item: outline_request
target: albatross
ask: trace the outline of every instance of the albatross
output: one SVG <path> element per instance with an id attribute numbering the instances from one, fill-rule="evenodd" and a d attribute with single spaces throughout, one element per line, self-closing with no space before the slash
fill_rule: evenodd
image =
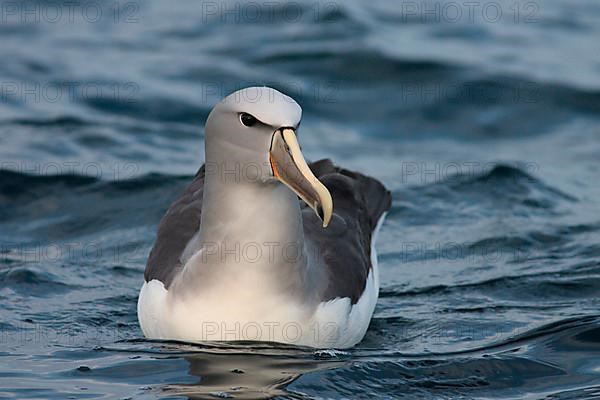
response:
<path id="1" fill-rule="evenodd" d="M 209 114 L 205 126 L 205 162 L 184 192 L 169 208 L 159 224 L 156 240 L 149 256 L 138 301 L 138 319 L 146 338 L 199 343 L 217 341 L 264 341 L 319 348 L 349 348 L 360 342 L 366 333 L 378 298 L 379 282 L 376 251 L 374 245 L 378 230 L 391 204 L 391 193 L 376 179 L 337 166 L 327 159 L 307 164 L 296 138 L 303 111 L 296 101 L 274 89 L 266 87 L 251 87 L 234 92 L 218 103 Z"/>

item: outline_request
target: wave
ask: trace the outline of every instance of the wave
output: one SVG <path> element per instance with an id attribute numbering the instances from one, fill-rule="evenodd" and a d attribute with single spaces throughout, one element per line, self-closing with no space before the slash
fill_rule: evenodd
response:
<path id="1" fill-rule="evenodd" d="M 12 291 L 29 296 L 44 297 L 48 297 L 74 289 L 76 286 L 62 282 L 59 278 L 47 272 L 42 272 L 23 267 L 9 266 L 9 268 L 4 268 L 0 267 L 0 289 L 8 288 Z"/>
<path id="2" fill-rule="evenodd" d="M 566 207 L 580 202 L 578 198 L 547 183 L 536 175 L 539 167 L 533 163 L 527 164 L 516 162 L 511 165 L 504 163 L 490 163 L 478 166 L 479 171 L 465 168 L 458 174 L 443 176 L 422 184 L 409 186 L 403 190 L 394 192 L 394 198 L 403 200 L 393 203 L 390 216 L 399 218 L 411 225 L 429 225 L 436 222 L 441 223 L 453 221 L 462 221 L 495 216 L 499 214 L 506 216 L 512 215 L 521 218 L 525 216 L 559 216 Z M 527 242 L 543 240 L 541 232 L 537 237 L 495 238 L 496 241 L 509 240 L 525 241 L 523 245 L 527 246 Z"/>
<path id="3" fill-rule="evenodd" d="M 135 178 L 124 180 L 105 180 L 95 177 L 72 174 L 48 175 L 34 175 L 8 170 L 4 170 L 0 169 L 0 193 L 3 197 L 14 198 L 24 195 L 34 196 L 38 190 L 54 187 L 67 188 L 93 187 L 95 185 L 99 185 L 97 190 L 124 191 L 141 190 L 157 188 L 164 186 L 168 186 L 174 183 L 191 180 L 193 176 L 182 176 L 151 173 Z"/>
<path id="4" fill-rule="evenodd" d="M 0 121 L 0 126 L 12 125 L 43 128 L 48 127 L 73 127 L 78 128 L 92 125 L 91 122 L 75 116 L 64 115 L 59 117 L 45 119 L 23 118 L 18 118 Z"/>
<path id="5" fill-rule="evenodd" d="M 159 221 L 167 207 L 184 189 L 192 177 L 148 174 L 130 180 L 110 181 L 76 175 L 36 176 L 4 170 L 0 170 L 0 216 L 4 224 L 10 224 L 14 227 L 11 235 L 25 236 L 36 240 L 53 243 L 69 239 L 86 240 L 103 234 L 121 230 L 125 232 L 141 227 L 153 226 Z"/>

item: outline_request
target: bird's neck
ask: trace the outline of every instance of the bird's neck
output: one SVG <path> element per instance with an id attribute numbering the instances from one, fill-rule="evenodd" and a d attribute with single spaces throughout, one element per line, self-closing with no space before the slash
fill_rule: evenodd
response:
<path id="1" fill-rule="evenodd" d="M 264 182 L 250 182 L 242 180 L 237 181 L 232 178 L 223 179 L 217 174 L 205 177 L 205 182 L 201 223 L 201 233 L 204 241 L 209 240 L 247 240 L 292 241 L 303 242 L 302 223 L 299 202 L 296 195 L 288 188 L 276 181 Z"/>
<path id="2" fill-rule="evenodd" d="M 306 264 L 302 219 L 298 198 L 292 191 L 279 182 L 252 182 L 246 179 L 236 179 L 235 173 L 224 177 L 221 173 L 206 175 L 205 181 L 200 233 L 201 247 L 205 254 L 204 260 L 210 265 L 242 266 L 251 268 L 286 267 L 300 268 Z"/>

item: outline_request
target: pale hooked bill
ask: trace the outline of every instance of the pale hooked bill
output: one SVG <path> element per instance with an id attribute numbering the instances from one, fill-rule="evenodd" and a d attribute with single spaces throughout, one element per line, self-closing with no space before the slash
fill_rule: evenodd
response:
<path id="1" fill-rule="evenodd" d="M 271 88 L 253 87 L 234 92 L 214 107 L 205 124 L 205 162 L 183 194 L 171 205 L 159 224 L 156 241 L 149 257 L 138 302 L 138 316 L 142 330 L 148 338 L 197 342 L 220 341 L 267 341 L 322 348 L 346 348 L 357 344 L 365 335 L 378 298 L 379 283 L 374 239 L 391 202 L 390 192 L 376 179 L 338 167 L 328 160 L 306 163 L 296 136 L 302 113 L 300 106 L 291 98 Z"/>

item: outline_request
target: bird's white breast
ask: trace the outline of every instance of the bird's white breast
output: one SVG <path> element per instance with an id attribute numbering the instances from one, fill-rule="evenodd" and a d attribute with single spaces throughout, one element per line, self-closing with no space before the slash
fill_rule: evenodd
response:
<path id="1" fill-rule="evenodd" d="M 312 307 L 295 301 L 291 301 L 289 296 L 282 296 L 264 286 L 259 275 L 245 274 L 243 279 L 233 278 L 199 293 L 185 296 L 175 296 L 166 289 L 161 281 L 155 280 L 143 283 L 138 302 L 138 316 L 143 333 L 147 338 L 178 340 L 189 342 L 228 341 L 270 341 L 321 348 L 346 348 L 357 344 L 363 337 L 367 329 L 378 297 L 379 281 L 376 251 L 374 245 L 379 228 L 386 214 L 381 217 L 373 236 L 371 252 L 372 269 L 369 274 L 364 292 L 357 303 L 352 305 L 349 298 L 338 298 Z"/>

